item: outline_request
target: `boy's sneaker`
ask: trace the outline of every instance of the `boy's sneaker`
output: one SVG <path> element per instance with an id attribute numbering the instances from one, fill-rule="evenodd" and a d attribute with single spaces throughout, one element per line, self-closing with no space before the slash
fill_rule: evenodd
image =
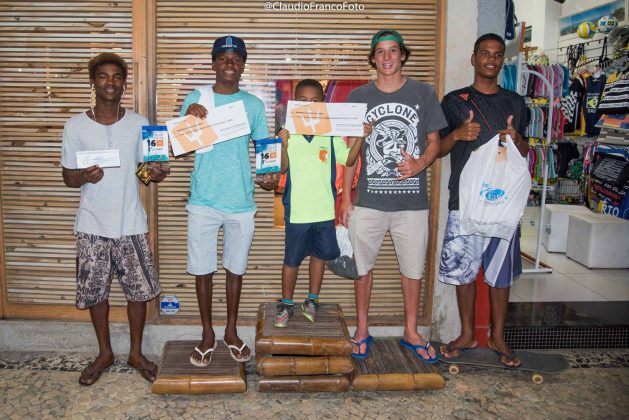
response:
<path id="1" fill-rule="evenodd" d="M 319 305 L 319 303 L 313 299 L 306 298 L 302 304 L 301 309 L 302 309 L 302 313 L 310 322 L 315 322 L 317 316 L 317 312 Z"/>
<path id="2" fill-rule="evenodd" d="M 290 317 L 293 313 L 293 305 L 289 305 L 284 303 L 279 303 L 277 306 L 277 312 L 274 318 L 273 325 L 279 328 L 284 328 L 288 326 L 288 322 Z"/>

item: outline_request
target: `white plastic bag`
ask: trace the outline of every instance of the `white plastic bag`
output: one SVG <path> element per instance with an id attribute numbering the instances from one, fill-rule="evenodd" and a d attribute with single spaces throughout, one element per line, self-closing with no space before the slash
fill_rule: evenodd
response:
<path id="1" fill-rule="evenodd" d="M 341 255 L 345 255 L 353 258 L 353 250 L 350 238 L 348 229 L 342 225 L 338 225 L 336 228 L 336 236 Z"/>
<path id="2" fill-rule="evenodd" d="M 357 267 L 353 255 L 353 250 L 349 236 L 349 232 L 347 228 L 339 224 L 336 228 L 336 236 L 340 252 L 340 256 L 334 260 L 328 261 L 326 263 L 327 267 L 336 275 L 350 279 L 358 279 Z"/>
<path id="3" fill-rule="evenodd" d="M 512 237 L 526 205 L 531 186 L 531 182 L 526 158 L 522 157 L 509 135 L 502 149 L 499 145 L 499 134 L 491 140 L 474 151 L 473 151 L 461 173 L 459 185 L 460 227 L 461 235 L 468 235 L 475 234 L 486 237 L 496 237 L 508 240 Z"/>

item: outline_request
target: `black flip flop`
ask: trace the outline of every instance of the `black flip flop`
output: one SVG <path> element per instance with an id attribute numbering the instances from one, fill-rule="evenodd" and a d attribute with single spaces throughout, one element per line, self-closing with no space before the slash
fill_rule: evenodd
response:
<path id="1" fill-rule="evenodd" d="M 97 370 L 93 368 L 94 364 L 93 362 L 86 366 L 82 371 L 78 381 L 80 385 L 85 386 L 90 386 L 97 382 L 105 371 L 109 369 L 113 363 L 101 369 Z M 85 374 L 89 375 L 88 379 L 83 379 Z"/>
<path id="2" fill-rule="evenodd" d="M 127 362 L 127 365 L 137 370 L 144 379 L 153 384 L 157 376 L 158 366 L 153 362 L 149 360 L 149 367 L 136 367 Z"/>
<path id="3" fill-rule="evenodd" d="M 440 348 L 439 347 L 439 352 L 443 358 L 443 359 L 450 360 L 454 360 L 461 356 L 464 352 L 477 348 L 477 346 L 471 347 L 453 347 L 454 340 L 445 345 L 447 353 L 451 353 L 455 351 L 459 352 L 457 356 L 449 357 L 444 356 L 444 355 Z"/>

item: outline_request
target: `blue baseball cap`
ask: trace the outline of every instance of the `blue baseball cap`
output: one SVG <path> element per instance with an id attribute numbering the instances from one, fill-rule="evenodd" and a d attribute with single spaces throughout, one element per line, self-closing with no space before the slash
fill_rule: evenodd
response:
<path id="1" fill-rule="evenodd" d="M 240 54 L 245 62 L 247 57 L 247 52 L 246 47 L 244 41 L 240 38 L 233 36 L 229 35 L 227 36 L 221 37 L 215 40 L 213 46 L 211 54 L 213 61 L 219 53 L 226 52 L 235 52 Z"/>

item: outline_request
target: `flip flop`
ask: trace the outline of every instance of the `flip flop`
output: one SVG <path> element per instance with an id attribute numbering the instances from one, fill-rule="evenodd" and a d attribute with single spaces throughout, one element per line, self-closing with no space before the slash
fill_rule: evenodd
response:
<path id="1" fill-rule="evenodd" d="M 490 349 L 495 352 L 498 357 L 499 362 L 507 368 L 516 369 L 521 367 L 522 366 L 522 362 L 520 360 L 520 363 L 516 365 L 511 365 L 507 364 L 502 361 L 501 357 L 504 356 L 508 361 L 513 362 L 516 357 L 516 355 L 515 351 L 512 351 L 511 354 L 504 353 L 493 349 Z"/>
<path id="2" fill-rule="evenodd" d="M 244 341 L 240 347 L 233 345 L 228 344 L 224 341 L 225 345 L 228 347 L 229 351 L 230 354 L 233 359 L 238 362 L 246 362 L 250 360 L 251 356 L 251 354 L 250 353 L 248 357 L 242 357 L 242 350 L 246 347 L 246 343 L 245 345 Z M 233 350 L 236 350 L 240 355 L 240 357 L 238 357 L 234 354 Z"/>
<path id="3" fill-rule="evenodd" d="M 105 371 L 108 370 L 111 365 L 113 365 L 113 361 L 110 365 L 98 370 L 93 368 L 94 364 L 93 362 L 86 366 L 82 371 L 78 381 L 80 385 L 86 386 L 90 386 L 97 382 Z M 84 374 L 89 376 L 84 380 Z"/>
<path id="4" fill-rule="evenodd" d="M 358 352 L 352 352 L 351 355 L 354 359 L 358 360 L 362 360 L 368 357 L 370 349 L 370 347 L 373 342 L 374 338 L 370 335 L 369 334 L 366 338 L 358 341 L 351 339 L 352 344 L 358 346 Z M 366 348 L 364 353 L 360 353 L 360 346 L 364 344 L 366 344 Z"/>
<path id="5" fill-rule="evenodd" d="M 425 363 L 429 364 L 433 364 L 438 362 L 438 356 L 426 358 L 422 357 L 416 350 L 422 349 L 426 351 L 429 356 L 428 349 L 431 347 L 429 341 L 424 345 L 414 345 L 408 342 L 404 339 L 401 339 L 399 342 L 400 345 L 409 349 L 412 350 L 413 354 Z"/>
<path id="6" fill-rule="evenodd" d="M 490 341 L 488 344 L 488 348 L 494 352 L 498 357 L 499 362 L 507 368 L 516 369 L 521 367 L 522 366 L 522 362 L 521 362 L 517 365 L 509 365 L 503 362 L 500 358 L 504 356 L 509 362 L 513 362 L 516 356 L 515 351 L 511 351 L 511 353 L 510 354 L 504 353 L 499 351 L 494 348 L 493 342 Z"/>
<path id="7" fill-rule="evenodd" d="M 193 366 L 200 367 L 206 367 L 210 364 L 212 357 L 212 353 L 216 348 L 217 344 L 217 340 L 216 339 L 214 345 L 212 348 L 208 348 L 207 350 L 203 352 L 197 347 L 194 348 L 194 351 L 198 353 L 201 357 L 201 361 L 196 361 L 191 353 L 190 357 L 190 362 Z M 203 361 L 205 357 L 209 352 L 210 356 L 207 362 Z"/>
<path id="8" fill-rule="evenodd" d="M 127 365 L 137 370 L 144 379 L 151 383 L 155 381 L 157 375 L 158 367 L 156 364 L 149 360 L 149 367 L 140 368 L 132 365 L 131 363 L 127 362 Z"/>
<path id="9" fill-rule="evenodd" d="M 451 353 L 455 351 L 459 352 L 457 356 L 447 357 L 445 356 L 443 352 L 439 348 L 439 352 L 445 360 L 454 360 L 461 356 L 463 353 L 469 350 L 475 349 L 478 346 L 470 347 L 454 347 L 453 345 L 454 341 L 450 341 L 446 346 L 445 345 L 447 353 Z"/>

